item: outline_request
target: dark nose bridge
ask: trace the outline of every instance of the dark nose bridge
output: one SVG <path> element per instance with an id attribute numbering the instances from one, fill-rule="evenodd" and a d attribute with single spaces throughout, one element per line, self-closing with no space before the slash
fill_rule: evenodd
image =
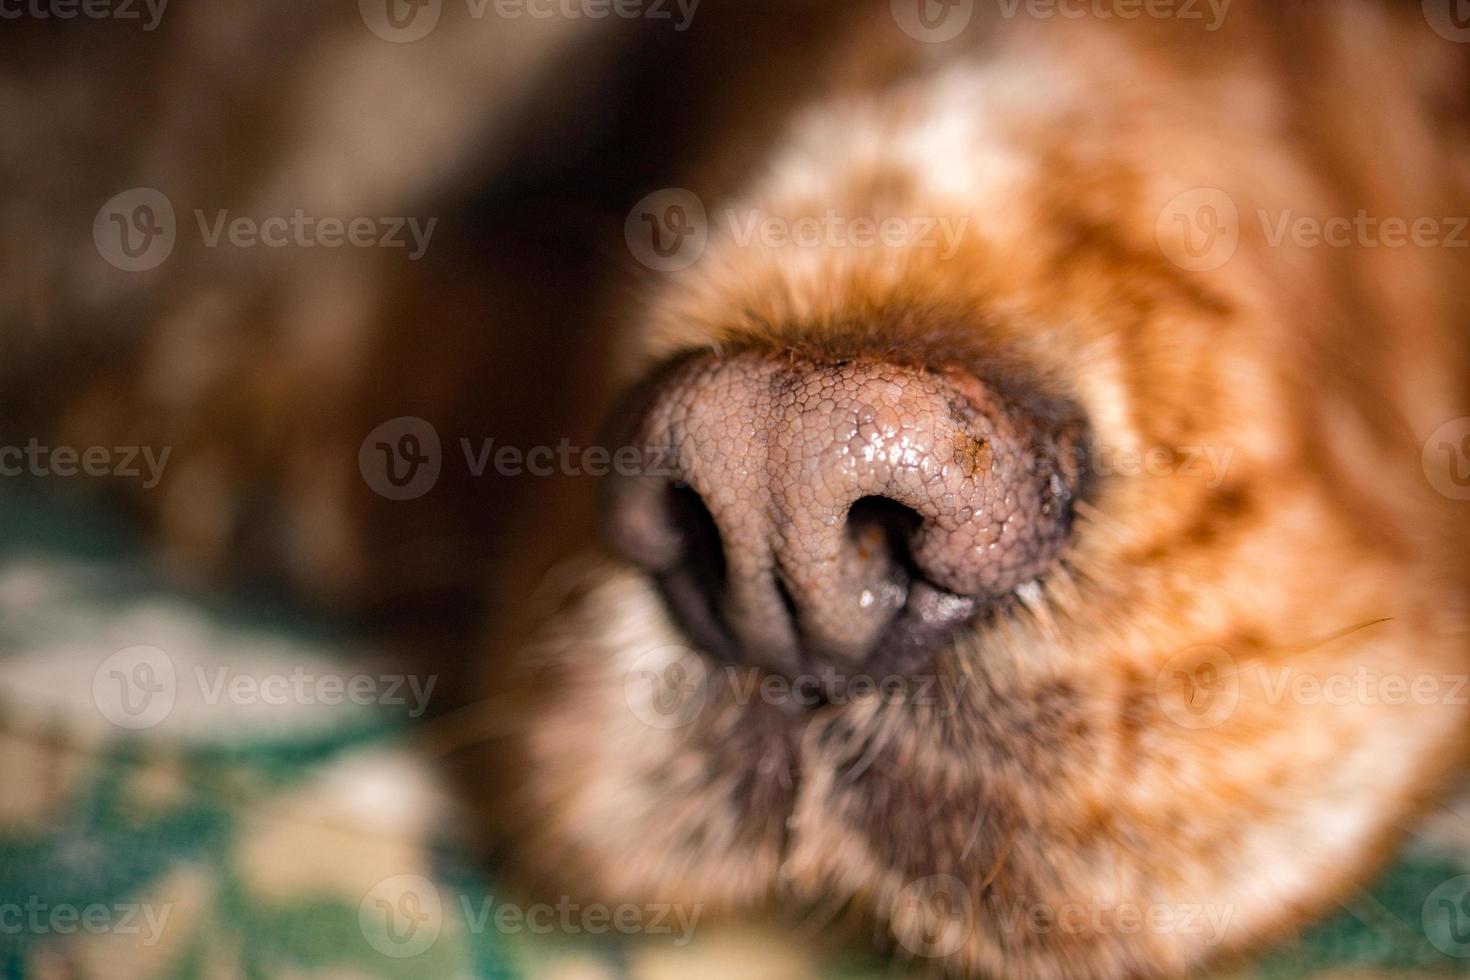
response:
<path id="1" fill-rule="evenodd" d="M 1045 572 L 1064 542 L 1076 474 L 1064 467 L 1059 435 L 966 374 L 898 366 L 872 358 L 820 363 L 749 353 L 692 362 L 672 374 L 653 395 L 637 436 L 649 445 L 670 444 L 677 462 L 676 481 L 688 485 L 717 541 L 715 567 L 692 576 L 689 561 L 696 535 L 677 525 L 667 502 L 668 486 L 648 477 L 615 492 L 610 524 L 624 551 L 660 578 L 673 611 L 697 642 L 787 670 L 810 660 L 855 665 L 897 647 L 911 663 L 915 645 L 930 645 L 978 606 Z M 1032 455 L 1039 445 L 1052 459 L 1038 468 Z"/>

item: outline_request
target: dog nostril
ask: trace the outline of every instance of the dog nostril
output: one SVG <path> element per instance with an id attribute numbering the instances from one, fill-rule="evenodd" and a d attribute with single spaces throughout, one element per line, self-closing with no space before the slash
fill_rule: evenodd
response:
<path id="1" fill-rule="evenodd" d="M 726 564 L 718 526 L 697 492 L 685 484 L 671 483 L 668 488 L 668 506 L 671 522 L 678 531 L 683 542 L 683 563 L 701 583 L 712 588 L 719 588 L 725 579 Z"/>
<path id="2" fill-rule="evenodd" d="M 718 526 L 698 493 L 687 485 L 674 483 L 667 487 L 664 504 L 669 525 L 679 537 L 680 555 L 659 576 L 666 599 L 692 641 L 708 651 L 726 656 L 735 656 L 737 648 L 717 599 L 725 592 L 727 571 L 725 553 Z"/>
<path id="3" fill-rule="evenodd" d="M 870 569 L 877 573 L 866 576 L 871 582 L 857 592 L 857 606 L 864 610 L 877 606 L 897 610 L 905 604 L 911 582 L 917 577 L 909 545 L 910 540 L 923 523 L 920 515 L 911 508 L 892 500 L 877 496 L 864 496 L 855 501 L 849 509 L 846 518 L 847 546 L 844 550 L 846 559 L 854 566 L 853 577 L 862 577 L 862 569 Z"/>
<path id="4" fill-rule="evenodd" d="M 849 508 L 846 521 L 848 537 L 861 559 L 866 560 L 885 552 L 894 557 L 906 560 L 907 542 L 922 524 L 922 518 L 915 510 L 896 501 L 878 496 L 865 496 L 856 500 Z"/>
<path id="5" fill-rule="evenodd" d="M 1064 545 L 1080 469 L 1070 452 L 1081 426 L 1009 401 L 968 374 L 897 367 L 880 361 L 802 362 L 749 353 L 683 362 L 654 388 L 634 430 L 637 442 L 672 464 L 672 470 L 617 482 L 610 497 L 609 528 L 619 549 L 658 579 L 673 614 L 693 641 L 709 651 L 789 670 L 808 664 L 861 664 L 879 656 L 890 668 L 912 670 L 988 603 L 1047 571 Z"/>

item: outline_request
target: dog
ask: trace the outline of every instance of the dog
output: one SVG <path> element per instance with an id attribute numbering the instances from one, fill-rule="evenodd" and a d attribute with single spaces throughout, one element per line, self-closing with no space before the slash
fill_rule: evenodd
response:
<path id="1" fill-rule="evenodd" d="M 706 238 L 688 267 L 652 272 L 616 346 L 633 396 L 628 442 L 659 462 L 607 494 L 613 555 L 573 575 L 526 650 L 521 839 L 531 862 L 605 894 L 694 902 L 735 913 L 791 903 L 843 908 L 908 955 L 963 976 L 1176 976 L 1287 936 L 1376 869 L 1397 833 L 1458 768 L 1467 714 L 1450 691 L 1465 669 L 1465 512 L 1437 471 L 1466 402 L 1464 252 L 1386 248 L 1359 237 L 1340 249 L 1276 231 L 1305 217 L 1461 215 L 1467 159 L 1443 139 L 1466 94 L 1464 52 L 1427 28 L 1419 13 L 1364 5 L 1324 12 L 1237 5 L 1217 33 L 1193 22 L 978 18 L 948 47 L 894 54 L 904 38 L 880 8 L 805 94 L 746 178 L 704 203 L 652 198 L 649 247 L 702 204 Z M 1421 704 L 1368 693 L 1333 702 L 1281 695 L 1280 681 L 1384 674 L 1418 678 L 1440 692 Z M 1127 910 L 1165 912 L 1173 928 L 1127 929 Z M 1228 929 L 1185 928 L 1187 914 L 1228 911 Z M 876 244 L 858 239 L 861 219 L 895 234 Z"/>
<path id="2" fill-rule="evenodd" d="M 1470 297 L 1463 285 L 1470 188 L 1470 57 L 1429 9 L 1383 3 L 1175 5 L 1130 17 L 1130 6 L 865 2 L 697 12 L 687 36 L 650 20 L 633 39 L 566 20 L 540 32 L 436 28 L 412 59 L 359 25 L 320 24 L 281 59 L 317 85 L 304 106 L 247 82 L 270 73 L 216 10 L 189 13 L 170 29 L 175 52 L 214 38 L 208 106 L 258 109 L 280 141 L 260 162 L 218 168 L 186 113 L 147 137 L 129 184 L 205 175 L 171 203 L 228 199 L 273 215 L 293 199 L 330 214 L 449 213 L 420 267 L 398 253 L 222 256 L 201 231 L 163 271 L 77 273 L 65 247 L 43 251 L 54 296 L 5 291 L 16 340 L 9 415 L 45 431 L 175 446 L 175 467 L 133 503 L 179 569 L 263 572 L 426 647 L 478 637 L 468 711 L 491 717 L 494 734 L 456 760 L 506 861 L 529 885 L 600 900 L 695 903 L 724 918 L 830 915 L 907 960 L 958 976 L 1177 976 L 1254 953 L 1305 925 L 1371 876 L 1463 770 L 1470 525 L 1464 500 L 1470 411 Z M 542 85 L 499 82 L 494 100 L 449 99 L 510 51 Z M 406 493 L 424 446 L 420 421 L 442 442 L 433 492 Z M 361 95 L 384 64 L 394 71 L 396 116 Z M 58 390 L 26 368 L 63 357 L 80 369 Z M 323 136 L 336 126 L 380 137 L 366 153 Z M 605 449 L 576 467 L 549 452 L 561 444 Z M 115 184 L 89 194 L 54 197 L 84 216 Z M 263 32 L 285 11 L 231 15 Z"/>

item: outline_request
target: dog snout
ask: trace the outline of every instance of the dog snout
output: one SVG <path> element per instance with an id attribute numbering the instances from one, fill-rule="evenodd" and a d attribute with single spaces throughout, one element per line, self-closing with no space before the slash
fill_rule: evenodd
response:
<path id="1" fill-rule="evenodd" d="M 814 361 L 751 352 L 685 361 L 655 385 L 635 423 L 634 440 L 665 465 L 619 482 L 611 495 L 608 525 L 616 547 L 658 580 L 673 615 L 694 643 L 715 654 L 788 672 L 813 668 L 914 670 L 989 604 L 1047 572 L 1065 546 L 1079 480 L 1075 428 L 1029 412 L 962 368 L 919 368 L 864 358 Z"/>

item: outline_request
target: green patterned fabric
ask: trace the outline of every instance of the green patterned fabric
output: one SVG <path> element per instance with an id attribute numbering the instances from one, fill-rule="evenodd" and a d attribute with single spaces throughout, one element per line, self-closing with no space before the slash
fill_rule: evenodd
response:
<path id="1" fill-rule="evenodd" d="M 888 976 L 890 969 L 780 959 L 758 939 L 735 934 L 628 938 L 551 936 L 524 924 L 505 929 L 495 881 L 475 861 L 455 828 L 467 825 L 411 738 L 428 679 L 391 694 L 370 653 L 299 615 L 268 607 L 226 606 L 160 587 L 127 538 L 75 505 L 58 505 L 8 490 L 0 498 L 0 951 L 0 975 L 6 978 L 441 977 Z M 1424 848 L 1395 867 L 1368 896 L 1243 975 L 1277 979 L 1314 976 L 1464 975 L 1470 958 L 1470 876 L 1449 850 Z"/>

